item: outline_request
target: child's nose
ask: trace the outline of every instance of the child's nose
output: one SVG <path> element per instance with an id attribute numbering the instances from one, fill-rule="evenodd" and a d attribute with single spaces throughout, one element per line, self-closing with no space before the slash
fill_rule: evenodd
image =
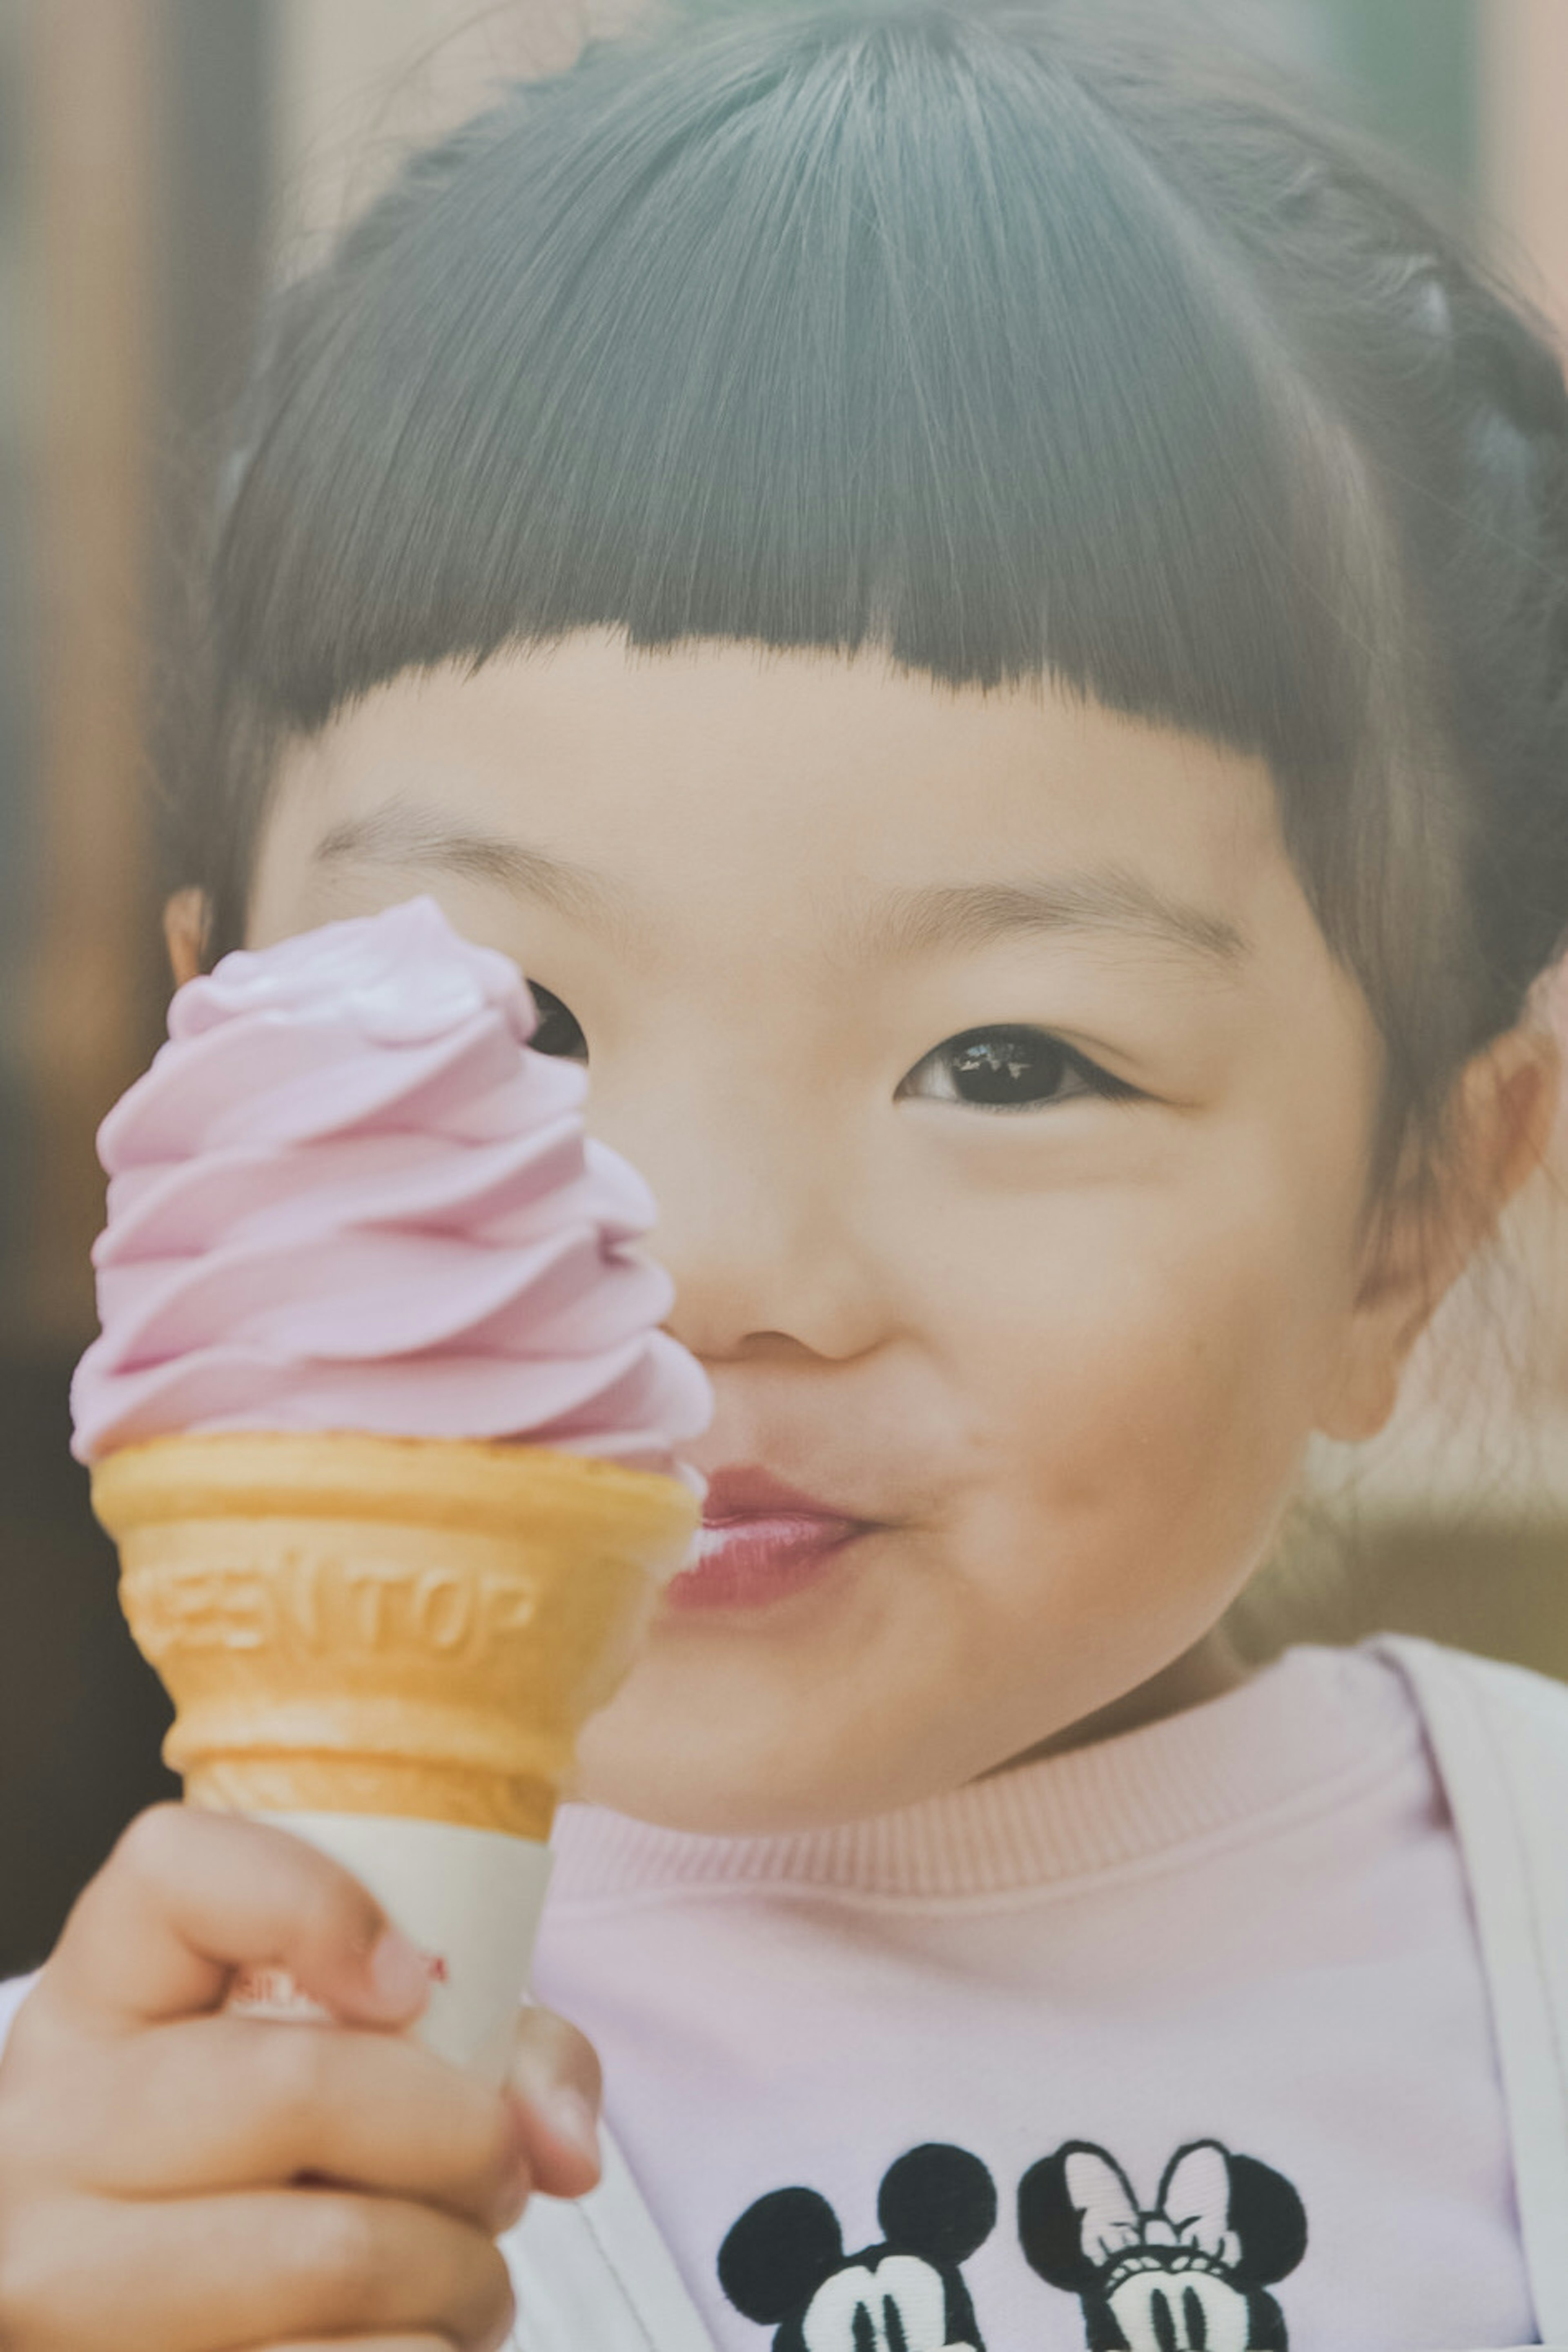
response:
<path id="1" fill-rule="evenodd" d="M 652 1186 L 660 1214 L 651 1247 L 677 1286 L 669 1328 L 693 1352 L 710 1361 L 742 1355 L 761 1340 L 788 1340 L 814 1356 L 844 1361 L 875 1347 L 889 1321 L 884 1281 L 873 1245 L 860 1225 L 857 1189 L 846 1159 L 824 1139 L 787 1129 L 787 1122 L 759 1123 L 690 1107 L 638 1126 L 640 1133 L 605 1132 L 605 1139 L 633 1160 Z"/>

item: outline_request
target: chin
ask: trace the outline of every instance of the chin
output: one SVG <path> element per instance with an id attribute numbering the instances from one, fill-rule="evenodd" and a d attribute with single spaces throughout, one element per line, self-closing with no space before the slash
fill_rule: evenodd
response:
<path id="1" fill-rule="evenodd" d="M 762 1836 L 827 1828 L 852 1817 L 841 1790 L 802 1788 L 717 1751 L 709 1757 L 661 1758 L 651 1766 L 645 1755 L 625 1755 L 609 1743 L 584 1755 L 571 1800 L 596 1805 L 660 1828 L 694 1834 L 719 1837 Z M 884 1808 L 874 1801 L 853 1811 L 872 1813 Z"/>
<path id="2" fill-rule="evenodd" d="M 700 1719 L 689 1699 L 681 1709 L 645 1702 L 642 1693 L 627 1689 L 584 1733 L 572 1797 L 670 1830 L 715 1836 L 752 1836 L 823 1828 L 855 1816 L 882 1811 L 890 1800 L 861 1783 L 875 1777 L 824 1752 L 820 1727 L 800 1723 L 797 1738 L 763 1745 L 752 1728 Z"/>
<path id="3" fill-rule="evenodd" d="M 929 1720 L 925 1737 L 895 1754 L 877 1734 L 887 1727 L 858 1709 L 836 1723 L 803 1697 L 769 1706 L 743 1690 L 695 1692 L 688 1676 L 665 1678 L 645 1659 L 623 1691 L 584 1730 L 572 1797 L 670 1830 L 716 1836 L 760 1836 L 825 1829 L 893 1810 L 952 1788 L 985 1769 L 985 1759 L 956 1759 Z"/>

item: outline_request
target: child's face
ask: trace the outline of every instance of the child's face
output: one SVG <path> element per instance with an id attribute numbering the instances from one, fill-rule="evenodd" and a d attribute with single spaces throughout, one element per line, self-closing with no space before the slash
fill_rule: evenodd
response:
<path id="1" fill-rule="evenodd" d="M 585 1742 L 585 1792 L 645 1816 L 706 1830 L 788 1825 L 879 1810 L 981 1775 L 1173 1666 L 1202 1690 L 1208 1631 L 1260 1559 L 1313 1427 L 1356 1434 L 1387 1408 L 1400 1345 L 1360 1239 L 1379 1061 L 1368 1008 L 1323 941 L 1280 844 L 1271 786 L 1258 762 L 1037 689 L 948 691 L 879 662 L 715 645 L 643 657 L 600 635 L 382 689 L 289 757 L 264 843 L 250 936 L 256 943 L 430 889 L 469 935 L 507 950 L 582 1024 L 593 1067 L 592 1126 L 643 1169 L 662 1204 L 656 1246 L 679 1288 L 673 1328 L 710 1370 L 719 1410 L 698 1466 L 752 1465 L 843 1517 L 795 1553 L 741 1541 L 660 1620 L 645 1659 Z"/>

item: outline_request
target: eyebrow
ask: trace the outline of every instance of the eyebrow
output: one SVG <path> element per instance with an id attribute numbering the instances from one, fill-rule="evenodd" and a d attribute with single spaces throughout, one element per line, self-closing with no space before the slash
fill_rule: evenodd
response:
<path id="1" fill-rule="evenodd" d="M 865 961 L 897 961 L 982 947 L 1021 934 L 1099 934 L 1150 942 L 1224 971 L 1233 971 L 1251 953 L 1247 936 L 1226 917 L 1173 898 L 1126 868 L 1111 866 L 1055 877 L 919 887 L 899 890 L 854 919 L 855 947 Z M 316 845 L 317 861 L 417 865 L 492 883 L 579 921 L 623 927 L 627 911 L 624 898 L 590 868 L 510 838 L 466 827 L 411 803 L 395 803 L 331 827 Z"/>
<path id="2" fill-rule="evenodd" d="M 1222 970 L 1233 971 L 1250 954 L 1250 942 L 1238 926 L 1215 912 L 1180 901 L 1125 868 L 1110 867 L 1056 877 L 969 885 L 936 886 L 900 891 L 869 921 L 866 947 L 871 954 L 902 959 L 986 945 L 1020 933 L 1098 933 L 1149 941 Z"/>
<path id="3" fill-rule="evenodd" d="M 315 847 L 318 863 L 354 862 L 420 866 L 496 884 L 516 896 L 540 902 L 576 920 L 607 922 L 621 912 L 617 895 L 587 867 L 505 837 L 467 828 L 412 804 L 394 803 L 361 817 L 349 819 L 331 828 Z"/>

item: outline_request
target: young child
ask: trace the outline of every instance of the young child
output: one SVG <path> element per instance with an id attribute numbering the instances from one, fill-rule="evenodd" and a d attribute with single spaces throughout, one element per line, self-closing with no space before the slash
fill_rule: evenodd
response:
<path id="1" fill-rule="evenodd" d="M 1556 1055 L 1529 1007 L 1568 916 L 1568 400 L 1543 340 L 1385 172 L 1266 76 L 1124 8 L 873 4 L 595 52 L 420 158 L 282 309 L 234 467 L 212 578 L 210 701 L 188 798 L 189 888 L 170 909 L 175 968 L 427 890 L 533 982 L 547 1049 L 589 1061 L 595 1127 L 653 1182 L 683 1338 L 715 1381 L 708 1534 L 624 1692 L 593 1727 L 561 1850 L 537 1981 L 603 2055 L 613 2141 L 605 2186 L 580 2205 L 535 2204 L 512 2242 L 521 2343 L 542 2352 L 1449 2352 L 1568 2339 L 1568 1699 L 1534 1678 L 1406 1643 L 1295 1652 L 1247 1680 L 1222 1622 L 1273 1540 L 1310 1434 L 1375 1432 L 1428 1313 L 1542 1151 Z M 0 2064 L 0 2340 L 9 2352 L 495 2346 L 513 2323 L 492 2231 L 537 2188 L 571 2199 L 593 2179 L 590 2060 L 563 2027 L 531 2019 L 510 2101 L 465 2084 L 393 2033 L 237 2021 L 217 2009 L 233 1964 L 279 1960 L 353 2028 L 394 2027 L 415 2009 L 408 1953 L 326 1863 L 258 1826 L 164 1811 L 139 1824 L 82 1900 Z"/>

